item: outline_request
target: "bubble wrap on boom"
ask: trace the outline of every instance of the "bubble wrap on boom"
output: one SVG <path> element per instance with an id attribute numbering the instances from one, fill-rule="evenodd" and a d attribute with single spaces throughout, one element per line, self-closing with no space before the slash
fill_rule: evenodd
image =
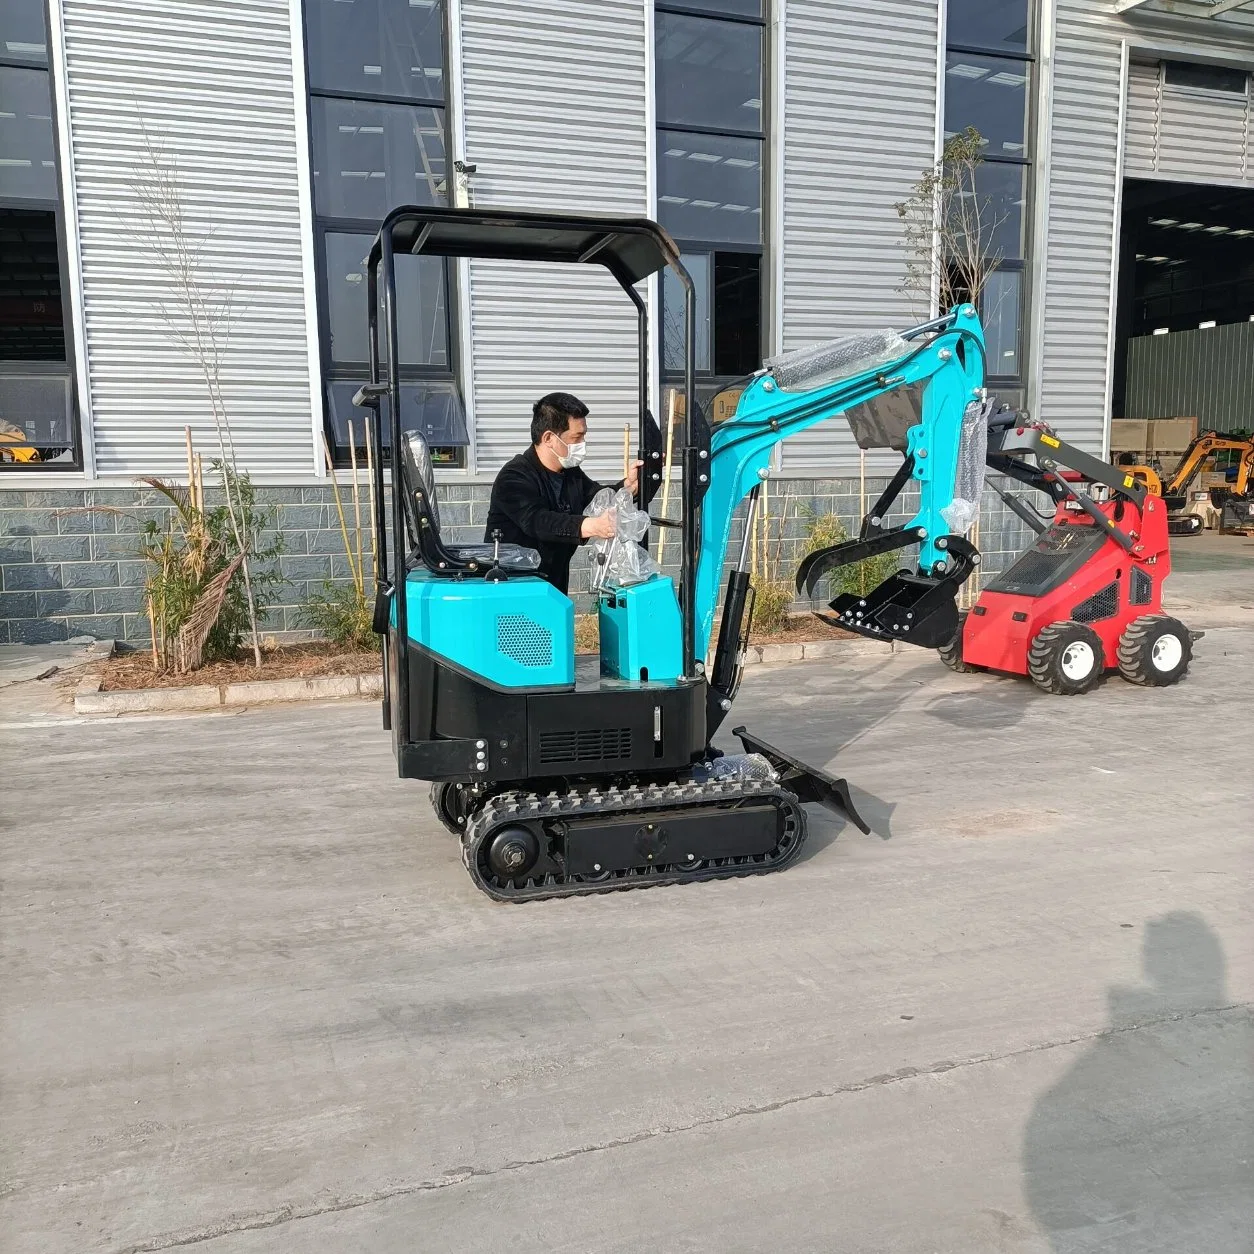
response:
<path id="1" fill-rule="evenodd" d="M 953 535 L 965 536 L 977 518 L 986 468 L 989 406 L 973 400 L 966 408 L 963 418 L 952 502 L 940 512 Z"/>
<path id="2" fill-rule="evenodd" d="M 887 331 L 861 336 L 843 337 L 789 352 L 767 360 L 765 365 L 783 391 L 793 392 L 809 390 L 889 364 L 906 355 L 911 346 L 894 331 Z"/>
<path id="3" fill-rule="evenodd" d="M 646 581 L 659 571 L 657 564 L 639 542 L 650 527 L 648 512 L 637 508 L 631 493 L 625 488 L 618 489 L 602 488 L 585 510 L 585 516 L 594 517 L 611 511 L 615 515 L 617 531 L 614 538 L 593 540 L 594 562 L 591 583 L 593 590 L 609 585 L 624 587 Z"/>

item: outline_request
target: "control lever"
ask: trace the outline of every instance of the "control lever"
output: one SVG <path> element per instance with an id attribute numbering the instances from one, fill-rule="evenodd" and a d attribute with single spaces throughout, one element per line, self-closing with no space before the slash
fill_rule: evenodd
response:
<path id="1" fill-rule="evenodd" d="M 500 549 L 502 533 L 499 528 L 491 531 L 491 539 L 493 543 L 493 564 L 485 574 L 485 581 L 494 583 L 505 581 L 508 577 L 506 572 L 500 565 Z"/>

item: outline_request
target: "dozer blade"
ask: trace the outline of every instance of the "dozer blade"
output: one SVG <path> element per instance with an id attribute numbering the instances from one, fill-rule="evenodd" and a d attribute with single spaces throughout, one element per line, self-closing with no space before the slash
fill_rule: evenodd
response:
<path id="1" fill-rule="evenodd" d="M 802 802 L 818 803 L 835 813 L 844 815 L 865 834 L 870 834 L 870 828 L 858 813 L 852 801 L 846 780 L 830 776 L 820 769 L 811 767 L 752 735 L 743 726 L 734 729 L 732 734 L 739 738 L 746 752 L 759 754 L 765 758 L 779 775 L 781 785 L 792 793 Z"/>
<path id="2" fill-rule="evenodd" d="M 840 594 L 830 604 L 835 614 L 834 625 L 877 640 L 900 641 L 928 649 L 939 648 L 953 638 L 959 622 L 956 600 L 959 590 L 978 562 L 978 553 L 972 545 L 960 537 L 949 536 L 947 550 L 950 556 L 947 570 L 935 576 L 924 576 L 899 570 L 864 596 Z"/>

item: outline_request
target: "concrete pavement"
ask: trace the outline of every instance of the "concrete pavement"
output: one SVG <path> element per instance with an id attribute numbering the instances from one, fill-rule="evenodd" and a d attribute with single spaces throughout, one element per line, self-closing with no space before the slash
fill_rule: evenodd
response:
<path id="1" fill-rule="evenodd" d="M 0 1247 L 12 1251 L 498 1251 L 1089 1252 L 1248 1254 L 1254 1229 L 1254 943 L 1246 696 L 1254 680 L 1254 632 L 1218 627 L 1198 644 L 1194 672 L 1177 690 L 1143 691 L 1114 679 L 1083 699 L 1048 699 L 1018 680 L 952 675 L 922 652 L 755 668 L 735 713 L 762 736 L 847 774 L 877 833 L 869 837 L 815 812 L 808 857 L 780 876 L 510 908 L 476 894 L 419 786 L 397 782 L 375 706 L 360 704 L 86 723 L 0 699 L 0 753 L 19 768 L 3 794 Z"/>

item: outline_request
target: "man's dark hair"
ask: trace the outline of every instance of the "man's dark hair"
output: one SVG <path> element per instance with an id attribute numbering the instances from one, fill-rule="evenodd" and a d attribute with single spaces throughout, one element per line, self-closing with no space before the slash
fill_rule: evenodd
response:
<path id="1" fill-rule="evenodd" d="M 545 433 L 551 431 L 560 437 L 572 420 L 586 419 L 590 409 L 570 393 L 554 392 L 543 397 L 533 405 L 530 437 L 533 444 L 539 444 Z"/>

